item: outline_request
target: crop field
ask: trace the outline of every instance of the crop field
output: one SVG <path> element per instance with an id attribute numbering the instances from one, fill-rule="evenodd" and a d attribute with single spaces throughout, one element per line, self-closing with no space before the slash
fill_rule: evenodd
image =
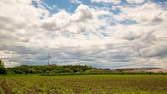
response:
<path id="1" fill-rule="evenodd" d="M 8 75 L 6 76 L 0 76 L 0 94 L 167 94 L 167 75 L 83 75 L 63 76 L 49 76 L 29 75 L 16 75 L 12 76 Z"/>

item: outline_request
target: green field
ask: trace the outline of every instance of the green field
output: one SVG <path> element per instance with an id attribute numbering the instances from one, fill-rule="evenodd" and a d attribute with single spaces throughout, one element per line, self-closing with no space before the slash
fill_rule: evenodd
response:
<path id="1" fill-rule="evenodd" d="M 167 75 L 82 75 L 62 76 L 49 76 L 29 75 L 8 75 L 6 76 L 0 76 L 0 94 L 167 94 Z"/>

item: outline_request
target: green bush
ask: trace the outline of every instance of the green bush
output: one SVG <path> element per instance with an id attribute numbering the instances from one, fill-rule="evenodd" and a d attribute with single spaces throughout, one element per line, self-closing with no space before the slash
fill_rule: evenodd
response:
<path id="1" fill-rule="evenodd" d="M 12 68 L 7 68 L 8 72 L 12 73 L 21 74 L 42 74 L 46 73 L 53 74 L 57 73 L 55 74 L 60 73 L 77 73 L 84 72 L 92 68 L 88 66 L 78 65 L 68 65 L 60 66 L 54 65 L 50 65 L 36 66 L 38 65 L 34 66 L 22 65 L 20 66 L 19 66 Z"/>
<path id="2" fill-rule="evenodd" d="M 4 66 L 4 62 L 3 64 L 2 60 L 0 60 L 0 74 L 7 74 L 6 70 Z"/>

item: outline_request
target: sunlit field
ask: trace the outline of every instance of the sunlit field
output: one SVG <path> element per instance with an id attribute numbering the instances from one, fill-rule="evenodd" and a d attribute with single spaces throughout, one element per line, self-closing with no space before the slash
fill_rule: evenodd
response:
<path id="1" fill-rule="evenodd" d="M 83 75 L 63 76 L 49 76 L 29 75 L 17 75 L 11 76 L 13 75 L 9 75 L 5 76 L 0 76 L 0 94 L 167 94 L 167 75 Z"/>

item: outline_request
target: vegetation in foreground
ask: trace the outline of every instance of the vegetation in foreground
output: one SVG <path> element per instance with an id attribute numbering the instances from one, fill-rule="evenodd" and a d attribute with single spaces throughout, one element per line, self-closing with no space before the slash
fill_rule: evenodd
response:
<path id="1" fill-rule="evenodd" d="M 0 74 L 6 74 L 0 76 L 0 94 L 167 94 L 167 77 L 166 73 L 161 73 L 139 72 L 124 72 L 124 70 L 114 71 L 107 69 L 101 69 L 93 68 L 88 66 L 76 65 L 60 66 L 54 65 L 32 66 L 30 66 L 24 65 L 12 68 L 4 68 L 3 62 L 1 60 L 0 63 Z M 117 75 L 112 75 L 115 74 Z M 157 74 L 159 75 L 154 75 Z"/>
<path id="2" fill-rule="evenodd" d="M 0 76 L 0 94 L 167 94 L 167 75 L 85 75 L 65 76 L 54 76 L 50 77 L 50 76 L 29 75 L 7 75 L 5 76 Z"/>

